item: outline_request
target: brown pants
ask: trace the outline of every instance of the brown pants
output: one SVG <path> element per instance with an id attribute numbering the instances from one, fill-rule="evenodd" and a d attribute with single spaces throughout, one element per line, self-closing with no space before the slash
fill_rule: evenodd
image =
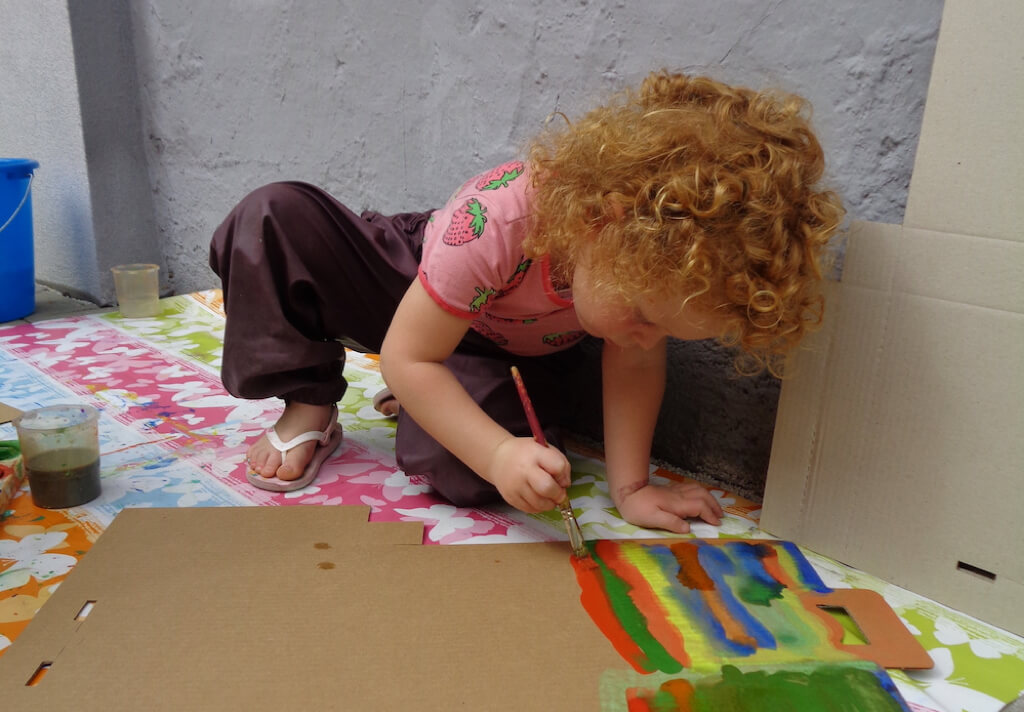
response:
<path id="1" fill-rule="evenodd" d="M 400 299 L 416 275 L 428 212 L 384 216 L 369 210 L 358 216 L 325 192 L 308 184 L 292 182 L 266 185 L 244 198 L 213 233 L 210 266 L 221 277 L 227 317 L 223 353 L 222 379 L 227 391 L 240 398 L 276 397 L 311 404 L 337 403 L 348 386 L 342 375 L 346 345 L 365 352 L 378 353 Z M 535 408 L 550 441 L 561 448 L 557 425 L 564 423 L 571 404 L 564 386 L 570 381 L 578 350 L 574 348 L 551 356 L 531 358 L 513 356 L 471 330 L 446 364 L 483 410 L 517 436 L 531 434 L 509 373 L 510 364 L 517 365 L 530 389 Z M 436 490 L 456 505 L 471 506 L 497 498 L 497 492 L 426 433 L 402 409 L 399 414 L 396 441 L 397 462 L 409 474 L 427 475 Z"/>

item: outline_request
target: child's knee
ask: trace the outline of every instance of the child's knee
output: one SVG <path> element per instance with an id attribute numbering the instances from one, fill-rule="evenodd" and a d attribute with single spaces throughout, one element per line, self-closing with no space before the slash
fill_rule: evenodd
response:
<path id="1" fill-rule="evenodd" d="M 408 474 L 426 477 L 435 491 L 457 507 L 473 507 L 501 500 L 500 494 L 493 485 L 480 477 L 422 429 L 404 409 L 399 411 L 396 438 L 396 457 L 398 465 Z"/>
<path id="2" fill-rule="evenodd" d="M 318 196 L 310 186 L 294 182 L 276 182 L 259 187 L 248 194 L 235 206 L 213 238 L 214 253 L 241 253 L 255 259 L 267 254 L 277 258 L 286 254 L 294 256 L 302 263 L 323 258 L 321 239 L 326 233 L 318 204 Z"/>
<path id="3" fill-rule="evenodd" d="M 233 209 L 231 216 L 240 221 L 258 220 L 260 225 L 265 218 L 283 219 L 286 224 L 291 216 L 301 214 L 302 209 L 308 209 L 309 197 L 299 184 L 287 182 L 275 182 L 257 188 L 244 197 Z"/>

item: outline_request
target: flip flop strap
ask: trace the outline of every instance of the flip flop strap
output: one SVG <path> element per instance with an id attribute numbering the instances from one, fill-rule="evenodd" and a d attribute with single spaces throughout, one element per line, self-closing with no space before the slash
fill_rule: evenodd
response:
<path id="1" fill-rule="evenodd" d="M 271 445 L 283 454 L 303 443 L 316 440 L 321 446 L 325 445 L 329 442 L 331 434 L 337 425 L 337 411 L 336 406 L 332 408 L 330 421 L 328 427 L 323 431 L 308 431 L 297 436 L 286 442 L 282 441 L 273 426 L 266 431 L 266 436 Z"/>

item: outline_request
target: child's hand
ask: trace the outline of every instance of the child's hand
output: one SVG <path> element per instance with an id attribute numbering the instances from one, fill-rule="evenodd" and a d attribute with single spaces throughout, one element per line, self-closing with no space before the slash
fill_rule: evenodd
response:
<path id="1" fill-rule="evenodd" d="M 513 437 L 501 442 L 492 458 L 487 478 L 493 483 L 507 503 L 527 513 L 534 513 L 553 509 L 563 500 L 570 482 L 570 463 L 559 450 L 551 446 L 543 447 L 530 438 Z"/>
<path id="2" fill-rule="evenodd" d="M 673 483 L 666 486 L 647 484 L 623 496 L 617 506 L 620 513 L 628 522 L 637 526 L 662 529 L 682 534 L 690 531 L 690 525 L 685 519 L 691 517 L 699 517 L 709 524 L 716 525 L 720 524 L 723 511 L 717 500 L 703 487 L 694 483 Z"/>

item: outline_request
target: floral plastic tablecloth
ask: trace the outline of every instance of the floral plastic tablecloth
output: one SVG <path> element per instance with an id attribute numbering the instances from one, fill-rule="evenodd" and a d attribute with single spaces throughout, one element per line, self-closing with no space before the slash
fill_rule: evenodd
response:
<path id="1" fill-rule="evenodd" d="M 282 406 L 278 400 L 243 401 L 226 394 L 218 377 L 224 319 L 217 290 L 163 299 L 161 315 L 150 319 L 123 319 L 116 311 L 0 328 L 0 399 L 23 410 L 59 402 L 87 402 L 101 409 L 102 495 L 87 505 L 64 510 L 36 509 L 25 484 L 0 515 L 0 657 L 117 513 L 124 507 L 166 507 L 313 504 L 355 504 L 371 506 L 373 521 L 417 520 L 425 524 L 424 544 L 519 542 L 565 539 L 559 514 L 528 515 L 508 507 L 468 509 L 454 507 L 435 495 L 425 480 L 402 473 L 393 459 L 394 423 L 372 409 L 372 396 L 384 386 L 374 357 L 350 353 L 345 372 L 351 385 L 338 408 L 346 439 L 311 486 L 293 493 L 272 493 L 250 487 L 245 479 L 244 453 L 251 442 L 275 422 Z M 1024 640 L 841 564 L 805 551 L 828 586 L 869 588 L 881 592 L 935 660 L 935 669 L 915 673 L 890 672 L 913 709 L 925 712 L 995 711 L 1024 692 Z M 610 502 L 600 455 L 578 446 L 571 456 L 574 472 L 570 494 L 585 536 L 590 539 L 665 536 L 624 523 Z M 766 537 L 757 527 L 759 506 L 712 488 L 728 514 L 720 527 L 694 523 L 693 536 Z M 12 425 L 0 425 L 0 440 L 15 438 Z M 679 474 L 657 469 L 654 478 L 683 479 Z"/>

